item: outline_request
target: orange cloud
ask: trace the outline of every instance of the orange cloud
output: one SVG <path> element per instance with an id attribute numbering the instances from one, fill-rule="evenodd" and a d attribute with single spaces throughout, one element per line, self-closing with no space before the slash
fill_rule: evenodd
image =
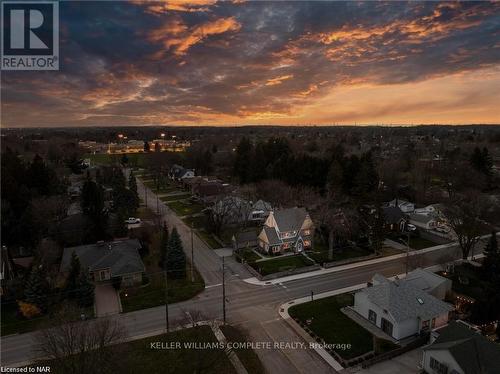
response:
<path id="1" fill-rule="evenodd" d="M 284 80 L 285 81 L 289 79 L 293 78 L 293 74 L 289 74 L 291 75 L 285 75 L 274 78 L 268 79 L 266 83 L 264 84 L 267 86 L 272 86 L 282 84 Z"/>
<path id="2" fill-rule="evenodd" d="M 210 6 L 214 5 L 218 0 L 171 0 L 160 2 L 154 2 L 142 0 L 137 0 L 133 3 L 140 4 L 146 4 L 148 13 L 151 13 L 160 15 L 169 12 L 205 12 L 210 10 Z"/>
<path id="3" fill-rule="evenodd" d="M 219 35 L 228 32 L 235 32 L 240 30 L 241 24 L 232 16 L 227 18 L 221 18 L 214 21 L 209 21 L 190 29 L 179 19 L 174 19 L 170 20 L 162 27 L 153 31 L 149 35 L 149 39 L 156 42 L 161 41 L 164 46 L 167 50 L 173 49 L 174 54 L 178 56 L 185 55 L 191 47 L 201 42 L 205 39 L 213 35 Z M 163 56 L 164 51 L 160 51 L 158 55 L 155 55 L 155 59 Z"/>

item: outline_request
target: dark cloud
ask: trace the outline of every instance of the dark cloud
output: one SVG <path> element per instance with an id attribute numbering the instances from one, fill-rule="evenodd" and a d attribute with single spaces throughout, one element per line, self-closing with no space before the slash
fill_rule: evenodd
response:
<path id="1" fill-rule="evenodd" d="M 353 84 L 400 85 L 458 73 L 499 66 L 499 47 L 500 3 L 476 2 L 289 2 L 220 2 L 208 0 L 188 2 L 61 2 L 61 70 L 57 72 L 3 72 L 2 77 L 2 126 L 81 124 L 140 124 L 161 121 L 168 123 L 243 121 L 255 114 L 283 116 L 336 90 Z M 414 104 L 425 108 L 429 103 L 421 101 Z"/>

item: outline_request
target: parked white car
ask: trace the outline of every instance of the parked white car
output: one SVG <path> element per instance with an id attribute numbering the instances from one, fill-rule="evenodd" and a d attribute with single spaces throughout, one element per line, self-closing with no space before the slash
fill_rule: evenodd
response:
<path id="1" fill-rule="evenodd" d="M 127 224 L 137 224 L 141 223 L 141 222 L 140 218 L 129 217 L 125 222 Z"/>

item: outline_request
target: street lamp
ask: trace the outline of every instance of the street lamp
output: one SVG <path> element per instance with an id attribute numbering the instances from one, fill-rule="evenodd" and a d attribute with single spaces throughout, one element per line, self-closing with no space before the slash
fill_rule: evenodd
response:
<path id="1" fill-rule="evenodd" d="M 166 149 L 165 148 L 165 143 L 164 141 L 166 133 L 165 135 L 165 133 L 161 133 L 162 143 L 162 150 Z"/>
<path id="2" fill-rule="evenodd" d="M 406 275 L 408 274 L 409 262 L 409 258 L 410 248 L 409 244 L 410 240 L 410 233 L 416 230 L 416 228 L 414 225 L 408 224 L 406 226 L 407 238 L 407 240 L 405 244 L 407 245 L 406 266 Z"/>

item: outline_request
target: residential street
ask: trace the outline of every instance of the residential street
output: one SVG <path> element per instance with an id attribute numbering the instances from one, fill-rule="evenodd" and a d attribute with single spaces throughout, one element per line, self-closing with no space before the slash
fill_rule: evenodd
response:
<path id="1" fill-rule="evenodd" d="M 251 277 L 243 266 L 229 257 L 226 260 L 227 270 L 226 274 L 227 322 L 244 327 L 253 341 L 290 342 L 302 341 L 278 314 L 278 306 L 287 301 L 309 295 L 343 288 L 366 282 L 376 273 L 391 276 L 405 272 L 405 259 L 401 258 L 370 264 L 361 264 L 353 268 L 317 276 L 262 286 L 248 284 L 242 279 Z M 194 234 L 195 265 L 205 280 L 206 290 L 191 300 L 168 306 L 171 326 L 189 310 L 201 311 L 205 319 L 222 319 L 222 287 L 221 258 L 200 239 Z M 325 373 L 334 371 L 313 350 L 287 349 L 275 349 L 271 351 L 256 350 L 269 373 Z M 149 334 L 161 333 L 165 328 L 165 307 L 162 306 L 113 316 L 127 327 L 129 337 L 139 338 Z M 2 338 L 2 365 L 6 365 L 25 362 L 35 357 L 32 351 L 32 333 L 10 336 Z M 188 258 L 190 258 L 191 233 L 189 228 L 159 200 L 159 205 L 163 218 L 170 226 L 175 225 L 181 235 Z M 456 258 L 459 253 L 457 246 L 419 255 L 418 266 L 428 266 L 448 260 L 452 255 Z M 155 212 L 157 204 L 157 197 L 148 189 L 146 204 Z M 144 185 L 138 180 L 139 193 L 144 201 Z"/>

